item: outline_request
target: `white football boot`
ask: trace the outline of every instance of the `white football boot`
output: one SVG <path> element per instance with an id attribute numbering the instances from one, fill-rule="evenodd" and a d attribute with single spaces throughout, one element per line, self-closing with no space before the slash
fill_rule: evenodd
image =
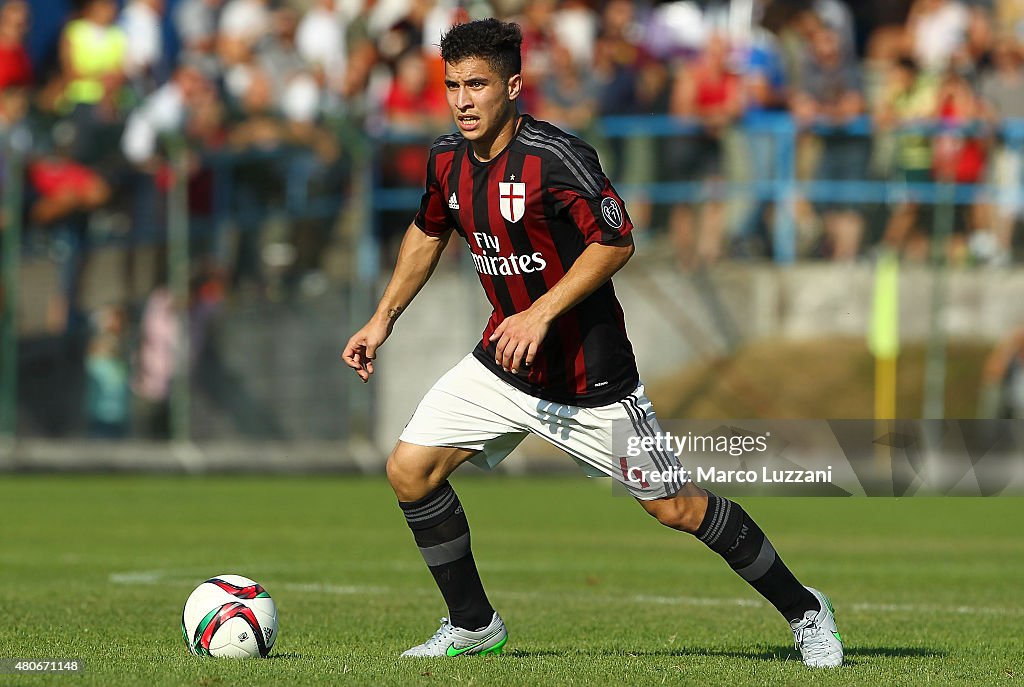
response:
<path id="1" fill-rule="evenodd" d="M 499 615 L 495 612 L 489 625 L 481 630 L 473 631 L 457 627 L 451 624 L 447 618 L 441 618 L 441 626 L 429 640 L 404 652 L 401 657 L 453 657 L 465 655 L 498 655 L 507 643 L 508 634 L 505 626 Z"/>
<path id="2" fill-rule="evenodd" d="M 842 665 L 844 654 L 842 639 L 835 620 L 834 611 L 828 598 L 818 590 L 807 587 L 820 603 L 821 609 L 817 611 L 810 610 L 806 611 L 803 618 L 790 623 L 794 636 L 796 648 L 800 650 L 803 662 L 807 666 L 817 668 L 830 668 Z"/>

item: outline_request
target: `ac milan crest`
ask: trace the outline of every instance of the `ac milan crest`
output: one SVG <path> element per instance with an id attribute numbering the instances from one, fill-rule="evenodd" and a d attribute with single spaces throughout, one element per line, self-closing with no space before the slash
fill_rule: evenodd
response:
<path id="1" fill-rule="evenodd" d="M 526 184 L 521 182 L 499 182 L 499 205 L 501 216 L 508 221 L 513 223 L 517 222 L 523 217 L 525 210 Z"/>

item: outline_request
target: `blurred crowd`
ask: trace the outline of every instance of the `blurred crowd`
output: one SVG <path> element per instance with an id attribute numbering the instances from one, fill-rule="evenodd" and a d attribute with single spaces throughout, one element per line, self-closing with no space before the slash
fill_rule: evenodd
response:
<path id="1" fill-rule="evenodd" d="M 106 409 L 95 431 L 116 434 L 128 387 L 165 400 L 174 355 L 168 343 L 176 310 L 163 278 L 133 319 L 119 307 L 89 319 L 75 303 L 91 246 L 99 239 L 122 239 L 132 247 L 165 241 L 168 194 L 176 183 L 187 183 L 194 272 L 190 311 L 208 312 L 238 288 L 273 297 L 324 289 L 323 262 L 365 151 L 366 135 L 391 137 L 376 148 L 381 185 L 402 188 L 422 184 L 427 137 L 451 130 L 436 44 L 452 23 L 493 15 L 519 22 L 524 33 L 524 110 L 585 136 L 599 147 L 607 174 L 625 191 L 639 239 L 666 240 L 687 270 L 725 259 L 773 258 L 773 233 L 784 215 L 796 227 L 797 257 L 852 261 L 889 248 L 919 261 L 936 257 L 934 235 L 946 210 L 950 236 L 940 253 L 957 263 L 1001 266 L 1013 263 L 1016 224 L 1024 211 L 1024 0 L 684 0 L 669 2 L 526 0 L 70 0 L 58 39 L 39 57 L 27 49 L 36 2 L 0 0 L 0 138 L 31 141 L 23 182 L 27 242 L 42 244 L 58 265 L 60 284 L 46 314 L 54 332 L 84 326 L 94 331 L 95 407 Z M 859 194 L 828 182 L 775 208 L 772 182 L 788 174 L 806 182 L 886 181 L 887 196 Z M 677 124 L 648 136 L 616 134 L 612 117 L 660 115 Z M 140 368 L 132 373 L 104 361 L 125 359 L 119 339 L 130 328 L 159 342 L 134 354 Z M 925 192 L 934 183 L 967 185 L 968 195 L 947 208 Z M 408 208 L 379 223 L 385 237 L 408 224 Z M 661 182 L 682 182 L 668 199 L 646 191 Z M 123 279 L 134 284 L 134 262 L 128 259 Z"/>
<path id="2" fill-rule="evenodd" d="M 880 179 L 919 185 L 934 181 L 993 182 L 1000 192 L 978 197 L 955 223 L 954 254 L 981 262 L 1005 263 L 1012 255 L 1012 229 L 1021 205 L 1019 144 L 1000 124 L 1024 116 L 1022 80 L 1024 3 L 1019 0 L 901 0 L 846 3 L 839 0 L 686 0 L 671 2 L 535 0 L 75 0 L 49 56 L 31 61 L 25 46 L 32 24 L 32 5 L 24 0 L 3 0 L 0 15 L 0 128 L 9 129 L 28 115 L 36 124 L 35 154 L 28 177 L 31 222 L 49 226 L 109 205 L 113 190 L 129 189 L 134 200 L 126 230 L 153 232 L 152 214 L 169 184 L 165 147 L 177 136 L 200 155 L 191 160 L 192 214 L 200 222 L 218 211 L 259 221 L 270 204 L 297 190 L 287 184 L 295 174 L 327 195 L 342 195 L 346 152 L 337 131 L 342 120 L 365 132 L 437 133 L 451 129 L 440 81 L 443 70 L 435 46 L 452 23 L 493 14 L 520 22 L 524 33 L 524 110 L 599 141 L 612 179 L 635 190 L 654 182 L 695 182 L 696 189 L 665 209 L 649 207 L 641 190 L 632 194 L 637 225 L 666 228 L 687 266 L 711 263 L 728 254 L 770 254 L 771 209 L 766 192 L 740 208 L 724 182 L 772 180 L 780 169 L 779 140 L 770 123 L 780 114 L 791 115 L 800 130 L 793 158 L 798 178 L 837 181 Z M 853 259 L 878 239 L 913 256 L 927 252 L 929 220 L 912 192 L 903 193 L 876 233 L 866 231 L 864 205 L 879 200 L 826 191 L 796 204 L 802 255 Z M 661 139 L 601 135 L 603 118 L 615 115 L 666 115 L 694 125 Z M 244 239 L 229 248 L 222 236 L 203 245 L 238 278 L 260 279 L 259 245 Z M 381 157 L 385 184 L 415 186 L 423 176 L 423 152 L 398 144 Z M 232 168 L 230 202 L 211 192 L 212 154 L 283 151 L 271 164 L 256 156 Z M 325 237 L 307 231 L 303 241 L 290 240 L 299 272 L 313 270 Z"/>

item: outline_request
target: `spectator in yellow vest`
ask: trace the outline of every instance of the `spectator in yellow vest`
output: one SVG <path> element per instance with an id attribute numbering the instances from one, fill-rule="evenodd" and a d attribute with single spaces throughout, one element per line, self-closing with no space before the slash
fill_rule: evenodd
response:
<path id="1" fill-rule="evenodd" d="M 80 105 L 97 106 L 106 119 L 111 119 L 116 112 L 118 96 L 125 78 L 124 69 L 127 41 L 123 30 L 114 24 L 118 13 L 116 0 L 85 0 L 79 18 L 68 23 L 63 32 L 61 40 L 61 62 L 64 87 L 61 102 L 61 109 L 70 112 Z"/>

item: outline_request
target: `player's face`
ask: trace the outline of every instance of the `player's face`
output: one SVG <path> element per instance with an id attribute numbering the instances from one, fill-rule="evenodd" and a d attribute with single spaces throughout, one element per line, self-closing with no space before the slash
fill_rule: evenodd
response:
<path id="1" fill-rule="evenodd" d="M 495 141 L 506 130 L 511 132 L 514 125 L 515 107 L 514 102 L 520 92 L 522 78 L 517 73 L 506 82 L 495 72 L 485 59 L 470 57 L 453 64 L 445 63 L 445 81 L 447 100 L 456 123 L 463 136 L 472 142 L 487 145 Z"/>

